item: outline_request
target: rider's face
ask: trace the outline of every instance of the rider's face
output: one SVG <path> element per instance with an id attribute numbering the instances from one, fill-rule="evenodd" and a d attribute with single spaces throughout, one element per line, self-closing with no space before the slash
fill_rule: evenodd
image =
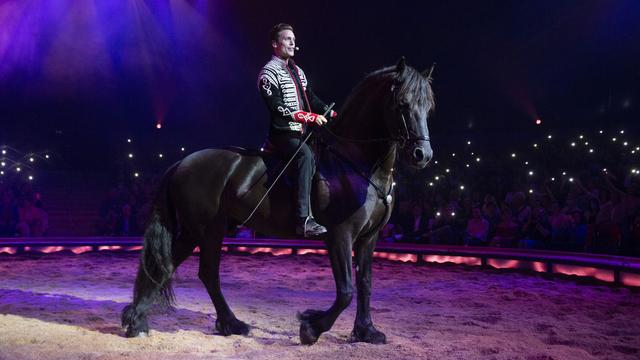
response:
<path id="1" fill-rule="evenodd" d="M 272 46 L 274 50 L 275 55 L 283 59 L 287 59 L 294 56 L 295 52 L 295 36 L 292 30 L 282 30 L 279 34 L 279 38 L 277 42 L 272 42 Z"/>

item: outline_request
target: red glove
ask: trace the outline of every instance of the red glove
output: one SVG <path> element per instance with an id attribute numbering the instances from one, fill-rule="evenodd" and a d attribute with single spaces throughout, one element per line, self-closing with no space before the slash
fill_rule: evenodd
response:
<path id="1" fill-rule="evenodd" d="M 338 115 L 336 111 L 332 110 L 331 110 L 329 115 L 332 119 L 337 117 Z"/>
<path id="2" fill-rule="evenodd" d="M 317 118 L 319 115 L 315 113 L 298 110 L 300 111 L 296 111 L 292 114 L 293 118 L 296 122 L 303 123 L 308 123 L 315 122 Z"/>

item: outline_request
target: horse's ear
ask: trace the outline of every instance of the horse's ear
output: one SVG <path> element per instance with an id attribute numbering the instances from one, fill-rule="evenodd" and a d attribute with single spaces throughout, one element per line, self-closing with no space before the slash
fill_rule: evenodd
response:
<path id="1" fill-rule="evenodd" d="M 432 74 L 434 70 L 436 63 L 434 62 L 431 67 L 428 71 L 426 70 L 422 72 L 422 75 L 426 77 L 429 80 L 433 79 L 432 78 Z"/>
<path id="2" fill-rule="evenodd" d="M 402 56 L 396 65 L 396 70 L 398 74 L 402 74 L 404 71 L 406 67 L 406 60 L 404 56 Z"/>

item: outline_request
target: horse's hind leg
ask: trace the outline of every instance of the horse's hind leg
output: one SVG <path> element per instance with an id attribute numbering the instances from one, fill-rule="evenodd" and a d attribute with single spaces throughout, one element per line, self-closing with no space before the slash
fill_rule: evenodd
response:
<path id="1" fill-rule="evenodd" d="M 122 314 L 122 324 L 126 329 L 126 337 L 135 337 L 148 335 L 149 331 L 147 316 L 149 311 L 159 296 L 161 288 L 155 283 L 151 281 L 143 270 L 139 269 L 135 283 L 134 290 L 134 299 L 133 303 L 125 307 Z M 192 254 L 195 247 L 195 242 L 184 234 L 181 234 L 172 244 L 172 261 L 175 269 Z"/>
<path id="2" fill-rule="evenodd" d="M 370 304 L 372 277 L 372 263 L 377 233 L 372 238 L 366 239 L 361 239 L 355 248 L 356 274 L 357 296 L 357 312 L 354 327 L 351 336 L 351 341 L 358 342 L 364 342 L 376 344 L 382 344 L 386 342 L 386 336 L 375 328 L 372 321 L 370 311 Z"/>
<path id="3" fill-rule="evenodd" d="M 333 325 L 340 313 L 350 305 L 353 295 L 352 272 L 352 256 L 351 235 L 347 234 L 347 231 L 331 231 L 329 235 L 328 249 L 334 278 L 336 285 L 336 297 L 332 306 L 327 311 L 311 310 L 307 310 L 297 316 L 301 323 L 300 330 L 300 339 L 302 344 L 310 345 L 316 342 L 321 333 L 328 331 Z"/>
<path id="4" fill-rule="evenodd" d="M 226 336 L 234 334 L 239 335 L 247 335 L 249 331 L 249 325 L 237 319 L 227 303 L 221 291 L 219 271 L 221 256 L 221 249 L 226 227 L 226 222 L 222 220 L 217 220 L 207 228 L 206 235 L 200 241 L 200 260 L 199 277 L 204 284 L 216 309 L 217 317 L 215 327 L 219 333 Z"/>

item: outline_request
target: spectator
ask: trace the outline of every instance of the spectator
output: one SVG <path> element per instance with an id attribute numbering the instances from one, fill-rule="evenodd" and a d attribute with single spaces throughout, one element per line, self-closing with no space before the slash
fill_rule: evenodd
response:
<path id="1" fill-rule="evenodd" d="M 481 245 L 487 245 L 487 239 L 489 231 L 489 222 L 485 219 L 482 216 L 481 210 L 478 207 L 473 208 L 471 217 L 468 221 L 464 241 L 464 246 L 470 245 L 474 246 Z"/>
<path id="2" fill-rule="evenodd" d="M 551 237 L 551 229 L 546 212 L 543 207 L 538 207 L 529 212 L 529 217 L 522 227 L 521 233 L 522 237 L 518 244 L 520 248 L 538 249 L 545 248 Z"/>
<path id="3" fill-rule="evenodd" d="M 513 247 L 518 239 L 520 228 L 517 222 L 514 221 L 513 216 L 509 208 L 505 206 L 501 213 L 501 221 L 497 225 L 495 234 L 491 241 L 490 246 L 501 247 Z"/>
<path id="4" fill-rule="evenodd" d="M 424 214 L 424 210 L 420 204 L 413 204 L 412 209 L 411 216 L 405 217 L 405 221 L 403 225 L 402 224 L 403 241 L 408 242 L 419 242 L 422 240 L 422 236 L 427 232 L 428 228 L 428 220 Z"/>
<path id="5" fill-rule="evenodd" d="M 32 199 L 28 198 L 22 198 L 18 209 L 19 217 L 16 227 L 16 234 L 22 237 L 33 237 L 43 236 L 46 232 L 48 225 L 48 216 L 43 210 L 35 206 Z"/>

